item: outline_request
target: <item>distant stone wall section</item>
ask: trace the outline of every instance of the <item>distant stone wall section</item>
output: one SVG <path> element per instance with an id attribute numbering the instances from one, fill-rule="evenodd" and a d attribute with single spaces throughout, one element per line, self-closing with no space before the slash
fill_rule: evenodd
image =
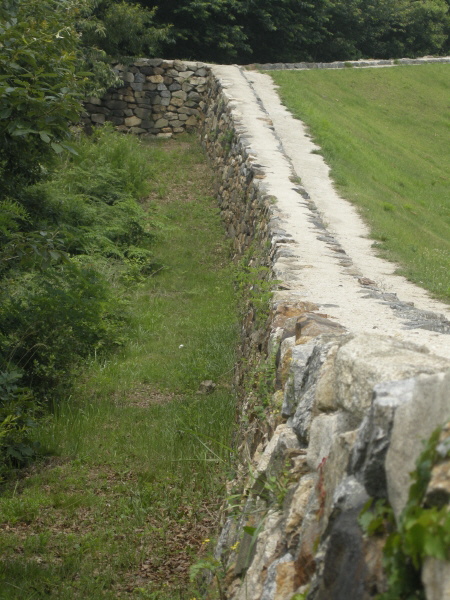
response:
<path id="1" fill-rule="evenodd" d="M 167 138 L 175 134 L 196 130 L 205 105 L 204 101 L 207 77 L 211 69 L 203 63 L 174 60 L 152 59 L 140 59 L 128 66 L 118 64 L 114 65 L 114 70 L 123 82 L 123 86 L 111 89 L 101 98 L 88 98 L 84 105 L 86 111 L 82 119 L 82 124 L 86 127 L 110 122 L 120 131 L 140 135 L 146 135 Z"/>
<path id="2" fill-rule="evenodd" d="M 271 63 L 248 65 L 247 68 L 257 68 L 263 70 L 299 70 L 322 69 L 361 68 L 398 66 L 403 65 L 413 65 L 441 63 L 450 63 L 450 57 L 424 57 L 412 59 L 408 58 L 378 60 L 374 59 L 364 59 L 347 61 L 321 62 L 276 63 Z"/>

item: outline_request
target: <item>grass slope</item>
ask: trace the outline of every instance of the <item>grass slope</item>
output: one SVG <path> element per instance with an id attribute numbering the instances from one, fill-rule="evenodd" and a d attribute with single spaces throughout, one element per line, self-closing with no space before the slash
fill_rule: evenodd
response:
<path id="1" fill-rule="evenodd" d="M 279 71 L 270 73 L 280 88 L 281 98 L 294 115 L 307 123 L 315 140 L 321 147 L 339 192 L 359 207 L 362 215 L 370 225 L 375 244 L 383 256 L 398 263 L 400 272 L 443 300 L 450 301 L 450 65 L 442 64 L 373 69 L 356 69 L 313 71 Z"/>
<path id="2" fill-rule="evenodd" d="M 232 270 L 211 188 L 212 177 L 198 144 L 189 137 L 182 142 L 170 142 L 149 150 L 153 169 L 152 192 L 147 202 L 152 221 L 161 223 L 154 250 L 163 265 L 159 273 L 130 283 L 128 302 L 134 317 L 134 329 L 120 354 L 105 362 L 93 360 L 72 397 L 62 404 L 59 413 L 40 434 L 40 440 L 53 456 L 4 489 L 0 499 L 0 598 L 4 600 L 53 598 L 57 600 L 111 598 L 189 599 L 195 594 L 188 581 L 188 568 L 197 555 L 206 553 L 208 530 L 217 523 L 218 498 L 230 466 L 230 442 L 235 410 L 231 386 L 237 330 Z M 197 394 L 200 381 L 211 378 L 217 385 L 215 392 L 207 395 Z"/>

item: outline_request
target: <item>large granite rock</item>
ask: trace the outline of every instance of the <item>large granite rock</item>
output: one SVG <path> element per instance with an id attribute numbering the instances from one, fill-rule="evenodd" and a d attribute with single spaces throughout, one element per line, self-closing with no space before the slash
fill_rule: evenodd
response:
<path id="1" fill-rule="evenodd" d="M 420 375 L 415 379 L 410 401 L 399 406 L 395 412 L 390 444 L 386 457 L 386 468 L 387 484 L 389 499 L 397 519 L 398 519 L 407 501 L 410 484 L 410 473 L 414 470 L 416 462 L 423 449 L 423 442 L 427 440 L 435 429 L 450 419 L 450 371 L 431 375 Z"/>

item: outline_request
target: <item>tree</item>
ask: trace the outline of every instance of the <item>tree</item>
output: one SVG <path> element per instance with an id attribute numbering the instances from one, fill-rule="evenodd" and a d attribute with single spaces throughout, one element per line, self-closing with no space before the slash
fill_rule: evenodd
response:
<path id="1" fill-rule="evenodd" d="M 102 50 L 108 58 L 121 59 L 125 57 L 147 57 L 154 56 L 161 50 L 163 42 L 170 43 L 170 27 L 166 25 L 155 26 L 154 19 L 156 7 L 150 10 L 138 4 L 132 4 L 124 1 L 108 0 L 92 0 L 82 18 L 79 19 L 77 25 L 82 33 L 82 42 L 84 53 L 90 55 L 93 49 Z"/>
<path id="2" fill-rule="evenodd" d="M 327 31 L 325 27 L 328 17 L 326 11 L 328 4 L 326 0 L 248 0 L 244 3 L 245 9 L 242 19 L 243 27 L 247 42 L 251 49 L 250 53 L 242 55 L 243 61 L 268 62 L 293 62 L 315 60 L 322 42 L 325 38 Z"/>
<path id="3" fill-rule="evenodd" d="M 87 80 L 87 74 L 78 73 L 78 36 L 74 25 L 79 5 L 71 0 L 18 0 L 5 3 L 2 10 L 3 21 L 0 30 L 0 200 L 8 196 L 17 196 L 25 185 L 37 180 L 54 153 L 60 153 L 67 144 L 70 123 L 77 122 L 82 107 L 83 87 Z"/>
<path id="4" fill-rule="evenodd" d="M 330 0 L 329 6 L 328 37 L 322 48 L 321 55 L 322 60 L 342 60 L 363 58 L 392 58 L 439 53 L 444 46 L 446 38 L 445 28 L 448 27 L 448 8 L 443 0 Z"/>
<path id="5" fill-rule="evenodd" d="M 237 60 L 241 53 L 250 51 L 241 21 L 241 17 L 245 9 L 245 3 L 238 0 L 166 0 L 160 4 L 152 0 L 141 0 L 141 4 L 152 10 L 156 10 L 155 17 L 159 25 L 169 24 L 173 25 L 172 34 L 175 42 L 175 46 L 165 45 L 164 50 L 176 58 L 229 63 Z"/>

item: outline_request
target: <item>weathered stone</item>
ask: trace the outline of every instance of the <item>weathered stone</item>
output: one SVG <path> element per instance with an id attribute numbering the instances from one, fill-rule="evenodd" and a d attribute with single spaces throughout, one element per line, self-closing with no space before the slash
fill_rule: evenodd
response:
<path id="1" fill-rule="evenodd" d="M 308 338 L 307 341 L 311 338 L 323 334 L 336 334 L 345 333 L 345 329 L 337 323 L 332 321 L 323 315 L 312 313 L 307 313 L 297 319 L 295 333 L 296 339 L 296 343 L 303 343 L 303 338 Z"/>
<path id="2" fill-rule="evenodd" d="M 130 127 L 129 133 L 137 135 L 139 135 L 143 133 L 147 133 L 145 129 L 141 127 L 133 126 L 134 127 Z"/>
<path id="3" fill-rule="evenodd" d="M 183 61 L 178 60 L 174 60 L 173 62 L 173 66 L 176 71 L 179 72 L 187 71 L 188 69 L 186 65 Z"/>
<path id="4" fill-rule="evenodd" d="M 437 446 L 437 452 L 440 457 L 432 469 L 431 476 L 424 499 L 424 505 L 427 507 L 433 507 L 442 508 L 450 503 L 450 458 L 448 458 L 450 451 L 450 422 L 448 422 L 441 432 L 439 442 Z"/>
<path id="5" fill-rule="evenodd" d="M 411 482 L 409 474 L 414 470 L 416 461 L 423 449 L 422 443 L 427 440 L 435 429 L 450 419 L 450 404 L 449 400 L 450 378 L 450 371 L 433 375 L 419 375 L 414 381 L 414 387 L 411 399 L 397 408 L 395 413 L 390 445 L 386 457 L 386 470 L 389 499 L 397 520 L 406 503 Z"/>
<path id="6" fill-rule="evenodd" d="M 357 436 L 357 430 L 353 430 L 337 435 L 332 441 L 331 448 L 325 463 L 322 469 L 322 474 L 323 488 L 326 494 L 323 515 L 325 520 L 324 527 L 334 507 L 334 503 L 339 504 L 341 495 L 348 492 L 350 486 L 352 486 L 351 494 L 355 497 L 356 491 L 355 487 L 352 483 L 353 479 L 347 480 L 345 476 L 350 455 Z M 335 497 L 335 493 L 341 483 L 345 484 Z"/>
<path id="7" fill-rule="evenodd" d="M 91 114 L 91 119 L 93 123 L 102 124 L 105 122 L 105 115 L 101 113 L 93 113 L 95 114 Z"/>
<path id="8" fill-rule="evenodd" d="M 425 590 L 426 596 L 426 600 L 448 600 L 450 597 L 450 562 L 440 560 L 433 558 L 426 558 L 422 570 L 422 580 Z"/>
<path id="9" fill-rule="evenodd" d="M 175 91 L 172 93 L 172 97 L 182 99 L 183 101 L 187 99 L 187 93 L 181 90 L 177 91 Z"/>
<path id="10" fill-rule="evenodd" d="M 185 121 L 186 126 L 191 126 L 189 127 L 196 126 L 198 123 L 197 119 L 196 117 L 192 115 Z"/>
<path id="11" fill-rule="evenodd" d="M 363 334 L 356 336 L 341 347 L 338 352 L 335 360 L 337 399 L 338 405 L 362 419 L 371 405 L 373 388 L 376 383 L 405 379 L 421 373 L 432 373 L 443 369 L 448 365 L 447 361 L 431 355 L 421 346 L 388 337 L 369 334 Z"/>
<path id="12" fill-rule="evenodd" d="M 115 110 L 123 108 L 125 108 L 129 105 L 123 100 L 109 100 L 111 101 L 105 103 L 106 107 L 112 109 L 110 110 Z"/>
<path id="13" fill-rule="evenodd" d="M 260 484 L 264 485 L 264 479 L 260 479 L 262 475 L 271 475 L 276 473 L 282 467 L 285 456 L 286 449 L 295 449 L 300 448 L 297 437 L 290 426 L 283 424 L 278 426 L 266 447 L 256 467 L 254 475 L 255 482 L 253 487 L 259 489 Z"/>
<path id="14" fill-rule="evenodd" d="M 339 346 L 338 344 L 331 346 L 328 352 L 324 362 L 321 368 L 320 376 L 317 383 L 315 398 L 315 411 L 332 412 L 338 409 L 336 394 L 336 382 L 335 359 Z"/>
<path id="15" fill-rule="evenodd" d="M 151 75 L 146 77 L 146 80 L 151 83 L 156 84 L 162 84 L 164 80 L 162 76 L 160 75 Z"/>
<path id="16" fill-rule="evenodd" d="M 140 125 L 142 119 L 136 116 L 129 116 L 131 117 L 127 117 L 124 121 L 125 125 L 129 127 L 134 127 Z"/>
<path id="17" fill-rule="evenodd" d="M 450 461 L 448 458 L 447 460 L 434 466 L 432 470 L 431 478 L 429 483 L 424 501 L 424 504 L 429 507 L 433 506 L 434 507 L 442 508 L 450 503 Z"/>
<path id="18" fill-rule="evenodd" d="M 94 97 L 88 97 L 87 100 L 87 102 L 91 104 L 100 106 L 102 104 L 102 100 L 98 98 Z"/>
<path id="19" fill-rule="evenodd" d="M 307 363 L 301 382 L 294 382 L 295 393 L 295 397 L 297 404 L 294 415 L 289 421 L 297 434 L 301 442 L 308 443 L 309 439 L 309 431 L 313 415 L 313 409 L 315 401 L 315 396 L 318 380 L 320 376 L 320 371 L 329 351 L 335 344 L 334 337 L 331 342 L 322 340 L 315 342 L 310 342 L 304 346 L 309 350 L 310 344 L 313 344 L 313 351 Z M 296 349 L 303 346 L 296 346 L 293 350 L 293 365 L 296 361 Z"/>
<path id="20" fill-rule="evenodd" d="M 254 555 L 249 566 L 248 564 L 248 551 L 243 550 L 242 559 L 246 563 L 248 567 L 242 582 L 234 596 L 234 600 L 260 600 L 263 590 L 263 581 L 262 574 L 267 569 L 266 565 L 270 564 L 276 556 L 277 548 L 281 538 L 281 532 L 280 528 L 281 514 L 276 511 L 269 511 L 265 519 L 264 526 L 255 543 L 253 541 L 254 549 Z"/>
<path id="21" fill-rule="evenodd" d="M 318 591 L 314 596 L 314 600 L 368 600 L 365 590 L 368 573 L 364 558 L 362 533 L 358 523 L 359 510 L 355 509 L 340 514 L 334 522 L 329 537 L 325 558 L 322 577 Z"/>
<path id="22" fill-rule="evenodd" d="M 316 483 L 317 475 L 309 474 L 301 478 L 294 491 L 290 500 L 285 527 L 285 531 L 286 535 L 291 535 L 299 528 L 306 514 L 310 495 Z"/>
<path id="23" fill-rule="evenodd" d="M 134 75 L 133 73 L 128 71 L 129 72 L 124 72 L 121 77 L 124 81 L 129 83 L 134 82 Z"/>
<path id="24" fill-rule="evenodd" d="M 307 459 L 308 465 L 312 470 L 316 470 L 321 462 L 327 458 L 330 453 L 335 437 L 350 430 L 354 424 L 350 414 L 341 411 L 332 415 L 321 414 L 313 419 L 309 435 L 309 443 L 307 453 Z"/>
<path id="25" fill-rule="evenodd" d="M 135 115 L 141 119 L 147 119 L 151 113 L 151 111 L 147 109 L 139 108 L 138 108 L 134 110 Z"/>
<path id="26" fill-rule="evenodd" d="M 260 600 L 273 600 L 286 598 L 286 596 L 291 597 L 295 589 L 295 564 L 293 561 L 294 557 L 289 553 L 273 562 L 268 569 L 263 588 L 263 592 Z"/>
<path id="27" fill-rule="evenodd" d="M 304 374 L 305 374 L 307 364 L 315 348 L 315 343 L 312 342 L 303 346 L 295 347 L 291 347 L 291 374 L 285 388 L 284 400 L 282 410 L 282 415 L 287 418 L 294 414 L 300 398 L 300 392 L 302 388 Z"/>
<path id="28" fill-rule="evenodd" d="M 177 107 L 181 107 L 183 105 L 183 101 L 181 98 L 173 97 L 172 97 L 170 102 L 173 106 Z"/>
<path id="29" fill-rule="evenodd" d="M 400 405 L 411 401 L 414 385 L 414 378 L 405 380 L 383 383 L 375 385 L 373 400 L 368 416 L 363 419 L 352 454 L 348 471 L 364 484 L 369 494 L 376 498 L 387 498 L 387 486 L 385 462 L 386 456 L 389 446 L 395 411 Z"/>

